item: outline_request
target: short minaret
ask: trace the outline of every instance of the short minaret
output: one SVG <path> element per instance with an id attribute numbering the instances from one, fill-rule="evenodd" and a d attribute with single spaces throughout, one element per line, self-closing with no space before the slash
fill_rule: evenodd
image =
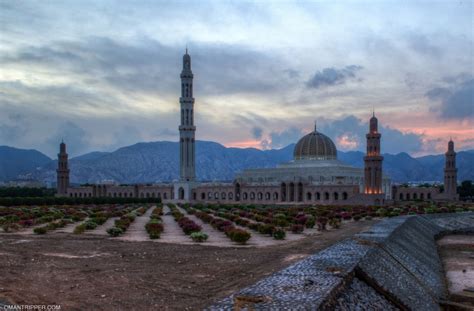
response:
<path id="1" fill-rule="evenodd" d="M 194 181 L 195 177 L 195 132 L 196 128 L 194 125 L 194 115 L 193 111 L 194 107 L 193 88 L 193 74 L 191 70 L 191 58 L 186 48 L 186 52 L 183 58 L 183 68 L 180 76 L 181 78 L 181 95 L 180 99 L 181 117 L 181 122 L 179 127 L 180 137 L 180 181 L 185 182 Z"/>
<path id="2" fill-rule="evenodd" d="M 448 149 L 445 155 L 444 183 L 444 190 L 446 199 L 453 200 L 457 200 L 457 178 L 456 157 L 456 153 L 454 150 L 454 144 L 451 139 L 448 144 Z"/>
<path id="3" fill-rule="evenodd" d="M 67 194 L 67 190 L 69 186 L 69 173 L 70 171 L 68 167 L 68 155 L 66 152 L 66 144 L 63 142 L 61 142 L 60 147 L 60 152 L 58 153 L 58 157 L 57 180 L 57 195 L 60 196 L 66 196 Z"/>
<path id="4" fill-rule="evenodd" d="M 378 121 L 373 112 L 373 116 L 370 120 L 369 133 L 366 134 L 367 144 L 367 148 L 366 155 L 364 158 L 365 165 L 364 192 L 367 194 L 383 194 L 382 185 L 382 164 L 383 158 L 380 153 L 380 143 L 381 135 L 378 131 Z"/>

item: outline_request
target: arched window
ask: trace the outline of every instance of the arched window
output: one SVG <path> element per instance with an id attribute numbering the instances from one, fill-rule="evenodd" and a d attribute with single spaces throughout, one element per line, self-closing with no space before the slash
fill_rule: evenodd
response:
<path id="1" fill-rule="evenodd" d="M 406 200 L 410 200 L 410 195 L 408 192 L 406 195 Z"/>
<path id="2" fill-rule="evenodd" d="M 215 200 L 219 199 L 219 195 L 218 192 L 215 192 L 214 195 L 214 199 L 217 199 Z"/>
<path id="3" fill-rule="evenodd" d="M 278 200 L 278 192 L 274 192 L 273 195 L 273 200 Z"/>
<path id="4" fill-rule="evenodd" d="M 428 193 L 427 195 L 427 199 L 429 199 L 430 201 L 431 197 L 431 193 Z"/>
<path id="5" fill-rule="evenodd" d="M 221 194 L 221 199 L 225 200 L 226 198 L 226 194 L 227 193 L 223 192 Z"/>
<path id="6" fill-rule="evenodd" d="M 414 193 L 413 195 L 413 199 L 416 200 L 417 200 L 418 196 L 417 197 L 417 193 Z"/>
<path id="7" fill-rule="evenodd" d="M 343 200 L 347 200 L 348 199 L 348 195 L 347 192 L 343 192 Z"/>
<path id="8" fill-rule="evenodd" d="M 423 200 L 424 200 L 424 193 L 421 193 L 420 195 L 420 199 Z"/>
<path id="9" fill-rule="evenodd" d="M 263 195 L 262 192 L 258 192 L 257 197 L 258 200 L 262 200 L 263 199 Z"/>
<path id="10" fill-rule="evenodd" d="M 210 192 L 208 192 L 208 198 L 209 200 L 212 199 L 212 193 Z"/>
<path id="11" fill-rule="evenodd" d="M 329 200 L 329 193 L 327 192 L 324 193 L 324 198 L 325 200 Z"/>
<path id="12" fill-rule="evenodd" d="M 252 192 L 250 194 L 250 199 L 253 200 L 255 199 L 255 194 L 256 193 Z"/>
<path id="13" fill-rule="evenodd" d="M 333 193 L 334 200 L 338 200 L 339 198 L 339 194 L 336 192 Z"/>
<path id="14" fill-rule="evenodd" d="M 244 192 L 243 195 L 243 200 L 247 200 L 248 196 L 247 192 Z"/>
<path id="15" fill-rule="evenodd" d="M 265 200 L 270 200 L 271 199 L 271 195 L 270 192 L 266 192 L 265 195 Z"/>
<path id="16" fill-rule="evenodd" d="M 203 191 L 201 194 L 201 200 L 205 200 L 205 194 Z"/>
<path id="17" fill-rule="evenodd" d="M 316 192 L 316 196 L 315 194 L 316 200 L 321 200 L 321 197 L 320 192 Z"/>
<path id="18" fill-rule="evenodd" d="M 233 193 L 231 192 L 228 193 L 228 198 L 229 200 L 233 200 Z"/>
<path id="19" fill-rule="evenodd" d="M 167 193 L 166 192 L 163 194 L 163 198 L 166 199 L 167 199 Z"/>
<path id="20" fill-rule="evenodd" d="M 400 193 L 399 195 L 399 199 L 402 200 L 403 200 L 403 193 Z"/>
<path id="21" fill-rule="evenodd" d="M 311 201 L 312 200 L 312 196 L 311 192 L 307 192 L 306 199 L 307 201 Z"/>

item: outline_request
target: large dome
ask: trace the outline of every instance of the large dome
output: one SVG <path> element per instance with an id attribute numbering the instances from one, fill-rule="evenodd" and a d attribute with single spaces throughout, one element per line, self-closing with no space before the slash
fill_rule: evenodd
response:
<path id="1" fill-rule="evenodd" d="M 297 143 L 294 149 L 294 160 L 337 160 L 337 152 L 336 147 L 332 140 L 324 134 L 317 132 L 315 127 L 315 130 L 301 138 Z"/>

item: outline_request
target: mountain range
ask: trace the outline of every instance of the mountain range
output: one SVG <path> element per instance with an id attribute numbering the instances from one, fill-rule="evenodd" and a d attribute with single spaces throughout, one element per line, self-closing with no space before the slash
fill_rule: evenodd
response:
<path id="1" fill-rule="evenodd" d="M 139 143 L 118 149 L 112 152 L 92 152 L 70 159 L 71 183 L 94 183 L 106 180 L 112 180 L 119 183 L 138 183 L 169 182 L 179 178 L 179 146 L 177 142 L 162 141 L 158 142 Z M 262 150 L 251 148 L 229 148 L 215 142 L 203 141 L 196 141 L 196 156 L 197 176 L 199 180 L 208 181 L 231 181 L 237 172 L 247 168 L 261 168 L 274 167 L 280 163 L 292 160 L 294 143 L 284 148 L 275 150 Z M 0 145 L 0 181 L 6 181 L 14 179 L 36 179 L 48 183 L 55 182 L 57 161 L 50 158 L 36 150 L 24 150 Z M 406 153 L 401 153 L 394 155 L 384 153 L 383 170 L 394 182 L 423 181 L 443 181 L 444 155 L 432 155 L 420 157 L 412 157 Z M 457 152 L 458 180 L 474 180 L 474 150 Z M 338 152 L 338 159 L 350 165 L 357 167 L 363 167 L 363 153 L 359 151 Z"/>

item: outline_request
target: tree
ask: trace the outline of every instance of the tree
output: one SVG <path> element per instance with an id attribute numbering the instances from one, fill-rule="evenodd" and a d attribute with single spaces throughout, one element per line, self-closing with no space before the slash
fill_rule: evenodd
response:
<path id="1" fill-rule="evenodd" d="M 474 186 L 472 182 L 472 180 L 466 180 L 462 182 L 460 186 L 459 185 L 457 191 L 458 189 L 459 196 L 461 200 L 472 200 L 474 195 Z"/>

